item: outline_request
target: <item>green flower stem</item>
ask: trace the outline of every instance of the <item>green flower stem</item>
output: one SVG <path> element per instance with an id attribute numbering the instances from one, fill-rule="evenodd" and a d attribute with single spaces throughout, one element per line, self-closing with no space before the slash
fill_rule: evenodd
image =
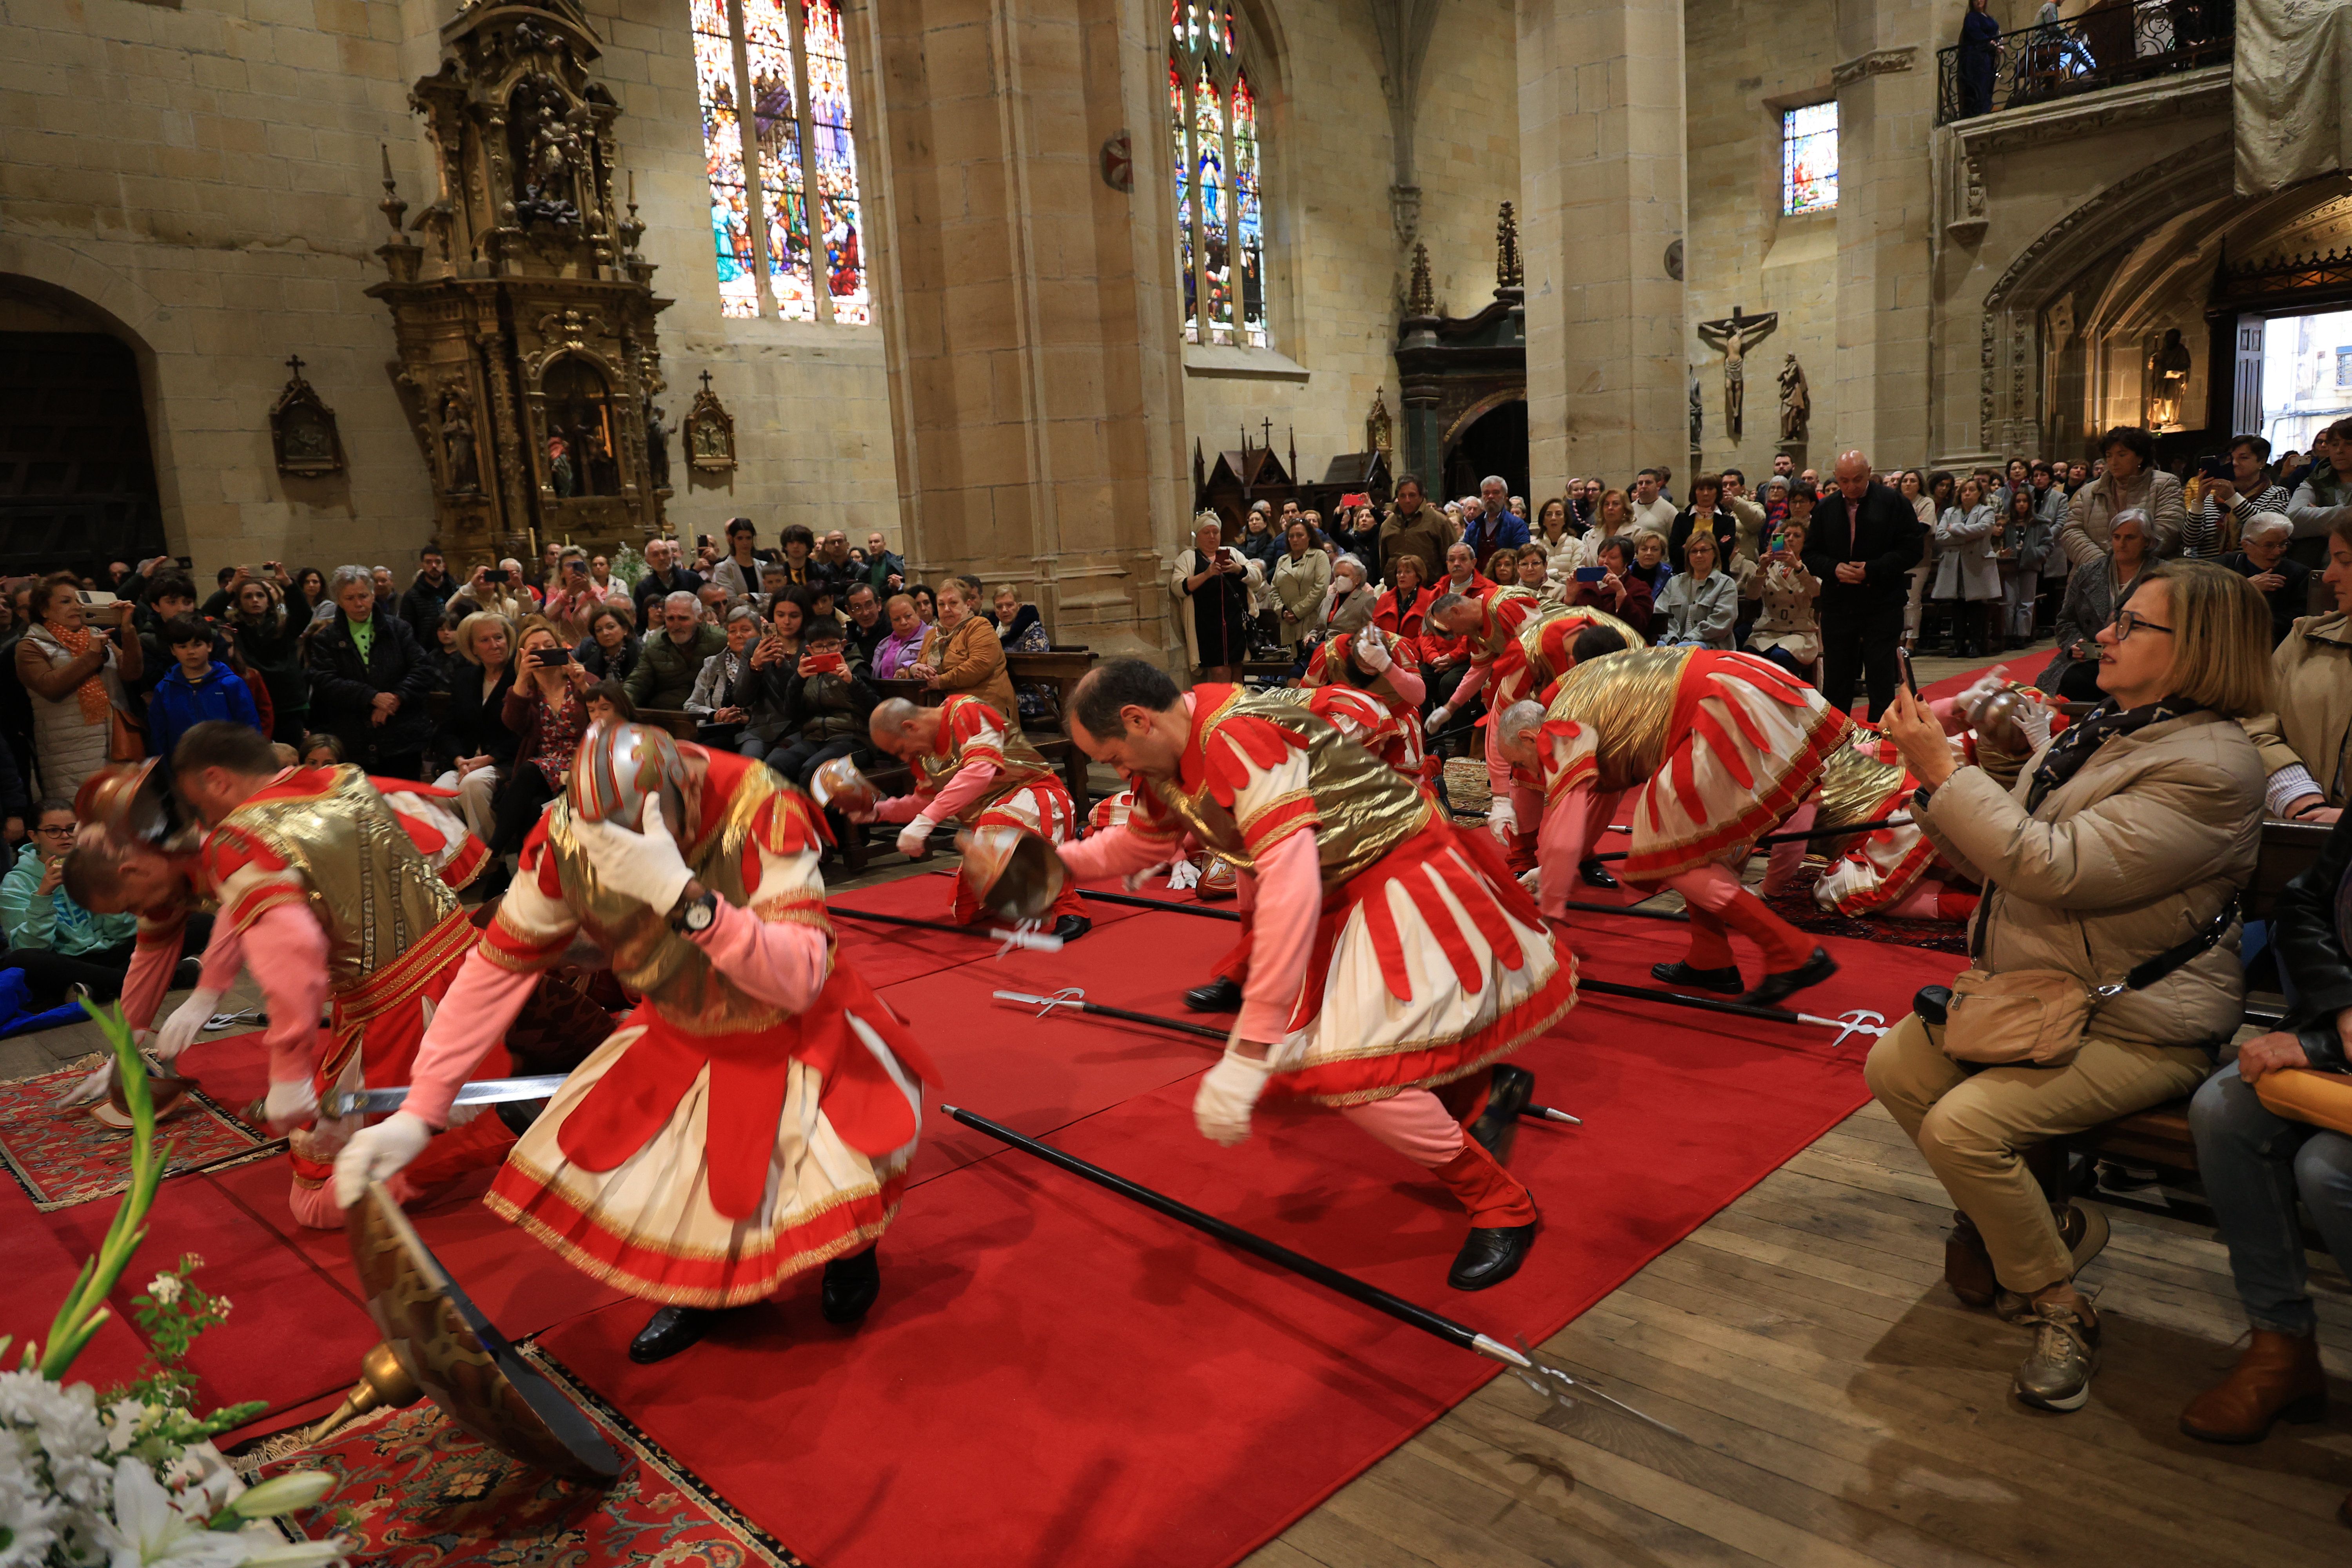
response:
<path id="1" fill-rule="evenodd" d="M 173 1145 L 156 1148 L 154 1110 L 145 1066 L 141 1059 L 118 1005 L 100 1009 L 85 998 L 81 1005 L 105 1033 L 115 1054 L 119 1078 L 133 1122 L 131 1158 L 131 1182 L 121 1200 L 97 1257 L 87 1261 L 52 1324 L 37 1369 L 51 1381 L 62 1381 L 63 1375 L 110 1314 L 103 1304 L 147 1235 L 144 1221 L 152 1205 L 162 1173 L 168 1164 Z"/>

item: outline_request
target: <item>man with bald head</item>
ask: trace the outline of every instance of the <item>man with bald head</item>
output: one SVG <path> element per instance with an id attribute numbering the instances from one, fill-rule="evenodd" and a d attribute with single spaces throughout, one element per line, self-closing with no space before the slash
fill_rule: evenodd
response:
<path id="1" fill-rule="evenodd" d="M 1857 678 L 1867 679 L 1870 718 L 1874 721 L 1891 703 L 1900 677 L 1898 656 L 1910 571 L 1922 558 L 1926 531 L 1909 502 L 1874 476 L 1868 458 L 1857 449 L 1840 454 L 1833 469 L 1833 481 L 1815 509 L 1802 556 L 1806 568 L 1823 584 L 1816 605 L 1824 646 L 1822 695 L 1836 711 L 1850 711 Z"/>

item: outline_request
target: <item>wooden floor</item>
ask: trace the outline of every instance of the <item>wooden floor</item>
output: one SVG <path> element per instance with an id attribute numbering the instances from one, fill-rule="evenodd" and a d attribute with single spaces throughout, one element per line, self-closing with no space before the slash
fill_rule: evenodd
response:
<path id="1" fill-rule="evenodd" d="M 1692 1436 L 1685 1446 L 1612 1412 L 1556 1410 L 1502 1376 L 1248 1559 L 1249 1568 L 1578 1564 L 2029 1565 L 2274 1568 L 2352 1563 L 2352 1533 L 2334 1515 L 2352 1479 L 2352 1293 L 2323 1254 L 2312 1261 L 2339 1415 L 2326 1426 L 2281 1427 L 2262 1446 L 2225 1448 L 2188 1440 L 2175 1427 L 2180 1405 L 2227 1369 L 2243 1327 L 2221 1249 L 2204 1228 L 2110 1205 L 2114 1240 L 2083 1277 L 2104 1315 L 2105 1359 L 2088 1407 L 2066 1416 L 2030 1411 L 2009 1395 L 2028 1333 L 1960 1304 L 1939 1283 L 1948 1201 L 1899 1128 L 1874 1104 L 1855 1114 L 1546 1343 L 1560 1363 Z"/>

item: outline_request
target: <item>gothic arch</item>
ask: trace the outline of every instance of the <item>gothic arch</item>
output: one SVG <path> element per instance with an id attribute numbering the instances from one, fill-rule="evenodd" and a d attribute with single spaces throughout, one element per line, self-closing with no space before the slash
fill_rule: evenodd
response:
<path id="1" fill-rule="evenodd" d="M 158 503 L 168 540 L 181 544 L 186 538 L 169 426 L 162 412 L 170 392 L 163 367 L 167 363 L 189 364 L 193 347 L 185 323 L 142 286 L 125 274 L 71 247 L 0 231 L 0 279 L 20 279 L 91 316 L 130 348 L 139 369 Z"/>
<path id="2" fill-rule="evenodd" d="M 2153 227 L 2214 199 L 2215 190 L 2227 190 L 2234 156 L 2231 137 L 2224 132 L 2146 165 L 2100 190 L 2053 224 L 2021 250 L 1984 296 L 1979 341 L 1980 375 L 1979 444 L 1982 451 L 2019 451 L 2037 447 L 2043 422 L 2040 320 L 2042 310 L 2095 259 L 2139 239 Z"/>

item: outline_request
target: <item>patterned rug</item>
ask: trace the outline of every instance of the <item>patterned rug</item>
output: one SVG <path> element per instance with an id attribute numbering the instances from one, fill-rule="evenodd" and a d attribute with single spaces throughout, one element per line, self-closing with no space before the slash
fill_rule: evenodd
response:
<path id="1" fill-rule="evenodd" d="M 1765 900 L 1769 907 L 1791 924 L 1812 934 L 1835 936 L 1959 955 L 1967 953 L 1966 926 L 1960 923 L 1895 919 L 1878 916 L 1859 920 L 1822 909 L 1813 900 L 1811 889 L 1816 868 L 1809 866 L 1797 889 Z"/>
<path id="2" fill-rule="evenodd" d="M 296 1448 L 283 1436 L 260 1445 L 260 1470 L 321 1469 L 338 1478 L 324 1505 L 292 1522 L 313 1539 L 340 1530 L 358 1541 L 349 1561 L 381 1568 L 553 1568 L 624 1563 L 650 1568 L 805 1568 L 799 1558 L 741 1516 L 535 1346 L 519 1346 L 530 1363 L 586 1413 L 624 1459 L 619 1480 L 604 1491 L 549 1477 L 490 1450 L 447 1422 L 428 1400 L 402 1410 L 380 1410 L 350 1424 L 316 1448 Z"/>
<path id="3" fill-rule="evenodd" d="M 85 1110 L 58 1110 L 50 1103 L 86 1075 L 100 1059 L 94 1054 L 75 1066 L 0 1084 L 0 1160 L 41 1211 L 46 1212 L 116 1194 L 128 1186 L 127 1131 L 110 1128 L 92 1119 Z M 165 1175 L 216 1168 L 275 1152 L 283 1141 L 270 1141 L 200 1091 L 191 1090 L 161 1125 L 161 1133 L 175 1146 Z"/>

